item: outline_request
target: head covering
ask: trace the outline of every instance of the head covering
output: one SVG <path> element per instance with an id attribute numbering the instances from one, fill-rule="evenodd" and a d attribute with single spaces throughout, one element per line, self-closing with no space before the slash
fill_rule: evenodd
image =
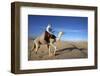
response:
<path id="1" fill-rule="evenodd" d="M 50 24 L 48 24 L 47 27 L 52 27 L 52 25 Z"/>

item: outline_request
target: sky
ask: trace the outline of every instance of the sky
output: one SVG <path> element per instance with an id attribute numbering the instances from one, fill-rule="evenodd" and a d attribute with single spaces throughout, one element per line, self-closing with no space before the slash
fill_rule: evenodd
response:
<path id="1" fill-rule="evenodd" d="M 54 16 L 40 15 L 28 15 L 28 37 L 35 37 L 39 36 L 44 32 L 47 25 L 50 24 L 52 25 L 53 31 L 55 31 L 54 34 L 55 35 L 57 36 L 58 32 L 63 31 L 64 33 L 63 37 L 62 35 L 62 40 L 67 41 L 87 41 L 88 37 L 88 18 L 86 17 L 81 17 L 67 16 Z"/>

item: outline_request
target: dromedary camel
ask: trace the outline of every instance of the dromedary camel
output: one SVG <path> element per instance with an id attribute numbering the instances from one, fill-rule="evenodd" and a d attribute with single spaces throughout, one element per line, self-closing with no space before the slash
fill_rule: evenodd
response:
<path id="1" fill-rule="evenodd" d="M 40 48 L 40 45 L 46 44 L 48 49 L 49 49 L 49 56 L 52 56 L 53 54 L 51 53 L 51 47 L 53 47 L 55 50 L 54 50 L 54 55 L 55 55 L 57 49 L 56 46 L 54 45 L 54 42 L 56 42 L 56 41 L 60 41 L 62 35 L 63 35 L 63 32 L 59 32 L 57 37 L 54 36 L 52 38 L 48 37 L 45 39 L 44 37 L 45 37 L 45 33 L 42 34 L 41 36 L 38 37 L 33 41 L 33 46 L 32 46 L 31 51 L 33 51 L 34 50 L 37 53 L 38 49 Z M 49 41 L 47 41 L 49 39 Z M 47 39 L 47 40 L 46 39 Z M 35 50 L 34 49 L 35 49 Z"/>

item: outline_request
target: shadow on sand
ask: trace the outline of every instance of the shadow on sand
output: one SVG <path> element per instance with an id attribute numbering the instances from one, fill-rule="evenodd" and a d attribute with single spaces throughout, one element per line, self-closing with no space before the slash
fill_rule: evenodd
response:
<path id="1" fill-rule="evenodd" d="M 54 55 L 56 56 L 62 54 L 60 53 L 66 50 L 68 50 L 70 52 L 76 49 L 82 53 L 86 56 L 87 56 L 87 52 L 86 54 L 83 50 L 88 50 L 84 48 L 79 48 L 76 46 L 72 44 L 71 43 L 72 47 L 65 48 L 57 50 L 56 54 Z"/>

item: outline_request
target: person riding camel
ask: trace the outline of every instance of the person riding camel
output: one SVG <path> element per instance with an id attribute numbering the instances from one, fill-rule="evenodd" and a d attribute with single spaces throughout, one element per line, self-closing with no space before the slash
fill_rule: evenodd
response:
<path id="1" fill-rule="evenodd" d="M 45 31 L 45 40 L 49 42 L 49 38 L 51 38 L 55 37 L 56 39 L 56 37 L 53 33 L 54 31 L 52 29 L 52 25 L 50 24 L 48 24 Z"/>
<path id="2" fill-rule="evenodd" d="M 53 35 L 52 26 L 53 25 L 49 24 L 48 25 L 46 28 L 46 32 L 47 32 L 51 35 Z"/>

